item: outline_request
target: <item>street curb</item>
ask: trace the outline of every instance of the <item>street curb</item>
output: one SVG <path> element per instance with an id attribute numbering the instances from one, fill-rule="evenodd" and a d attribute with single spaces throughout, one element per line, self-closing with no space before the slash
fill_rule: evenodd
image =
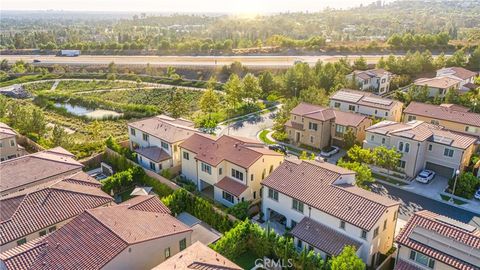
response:
<path id="1" fill-rule="evenodd" d="M 457 205 L 454 203 L 450 203 L 441 199 L 439 199 L 427 196 L 423 194 L 404 189 L 399 186 L 393 184 L 383 180 L 375 178 L 375 181 L 379 182 L 379 183 L 395 187 L 411 193 L 416 194 L 423 197 L 437 201 L 447 205 L 453 206 L 460 209 L 479 215 L 480 215 L 480 210 L 475 210 L 461 206 L 462 205 Z"/>

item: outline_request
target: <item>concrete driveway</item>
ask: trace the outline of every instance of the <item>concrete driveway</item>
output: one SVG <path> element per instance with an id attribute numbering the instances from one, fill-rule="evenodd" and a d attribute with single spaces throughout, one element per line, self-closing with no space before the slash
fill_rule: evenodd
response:
<path id="1" fill-rule="evenodd" d="M 403 189 L 410 191 L 414 191 L 414 192 L 424 196 L 436 198 L 440 198 L 440 193 L 444 191 L 444 190 L 448 184 L 448 179 L 442 176 L 436 175 L 428 184 L 424 184 L 414 180 L 414 178 L 408 186 L 403 187 Z"/>
<path id="2" fill-rule="evenodd" d="M 230 125 L 224 125 L 220 126 L 220 130 L 217 134 L 218 136 L 226 134 L 244 137 L 257 140 L 257 135 L 260 131 L 264 129 L 273 127 L 275 115 L 276 111 L 270 112 L 260 115 L 252 115 L 246 119 L 237 121 L 229 124 Z"/>

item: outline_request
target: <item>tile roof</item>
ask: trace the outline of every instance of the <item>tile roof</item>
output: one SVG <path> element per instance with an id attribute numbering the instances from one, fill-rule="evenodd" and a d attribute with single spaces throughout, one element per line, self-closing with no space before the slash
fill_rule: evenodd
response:
<path id="1" fill-rule="evenodd" d="M 14 193 L 0 199 L 0 209 L 2 213 L 0 223 L 0 246 L 40 230 L 45 229 L 56 224 L 81 214 L 84 210 L 98 207 L 114 201 L 109 195 L 100 190 L 99 186 L 85 185 L 67 181 L 63 180 L 53 181 L 42 186 L 33 187 L 20 192 Z M 86 174 L 82 172 L 77 174 Z"/>
<path id="2" fill-rule="evenodd" d="M 157 116 L 141 120 L 129 123 L 128 125 L 134 128 L 170 143 L 178 142 L 186 139 L 198 131 L 193 127 L 193 123 L 187 120 L 183 119 L 176 119 L 163 115 Z"/>
<path id="3" fill-rule="evenodd" d="M 427 78 L 420 78 L 414 81 L 414 84 L 418 86 L 426 86 L 434 88 L 447 89 L 456 85 L 460 83 L 462 81 L 459 79 L 447 76 L 439 76 L 441 77 Z"/>
<path id="4" fill-rule="evenodd" d="M 346 126 L 351 126 L 356 127 L 363 121 L 368 117 L 362 115 L 348 112 L 344 112 L 316 105 L 305 103 L 302 102 L 294 108 L 291 112 L 293 114 L 321 121 L 326 121 L 334 119 L 335 123 Z M 303 130 L 303 124 L 299 123 L 293 122 L 289 120 L 286 124 L 288 126 L 299 130 Z"/>
<path id="5" fill-rule="evenodd" d="M 404 111 L 403 113 L 423 116 L 441 120 L 449 121 L 457 123 L 466 124 L 474 126 L 480 127 L 480 114 L 469 112 L 459 111 L 454 108 L 450 108 L 443 106 L 421 103 L 415 102 L 411 102 Z"/>
<path id="6" fill-rule="evenodd" d="M 217 187 L 232 194 L 237 197 L 239 197 L 247 188 L 247 186 L 243 184 L 238 181 L 231 178 L 227 176 L 223 178 L 218 182 L 214 184 Z"/>
<path id="7" fill-rule="evenodd" d="M 130 245 L 140 242 L 167 236 L 192 231 L 188 227 L 168 214 L 153 212 L 147 212 L 130 208 L 127 204 L 100 208 L 86 211 L 58 230 L 37 242 L 31 243 L 28 249 L 20 250 L 21 246 L 0 254 L 0 257 L 9 269 L 100 269 Z"/>
<path id="8" fill-rule="evenodd" d="M 480 241 L 480 231 L 474 227 L 470 229 L 467 225 L 432 212 L 424 210 L 415 213 L 408 222 L 397 237 L 396 242 L 400 245 L 408 247 L 435 259 L 456 269 L 467 270 L 479 269 L 476 266 L 461 259 L 456 256 L 449 254 L 452 249 L 459 246 L 463 246 L 467 249 L 471 250 L 472 254 L 470 259 L 474 261 L 473 252 L 477 252 L 477 260 L 479 259 Z M 426 241 L 414 240 L 412 236 L 417 229 L 431 232 L 432 238 Z M 448 243 L 441 243 L 447 245 L 445 248 L 439 248 L 435 246 L 437 241 L 442 241 L 443 238 L 448 239 Z M 457 252 L 464 249 L 460 249 L 452 252 Z M 462 225 L 467 227 L 461 229 Z M 461 251 L 465 255 L 469 255 Z"/>
<path id="9" fill-rule="evenodd" d="M 15 132 L 13 128 L 9 127 L 7 124 L 0 122 L 0 139 L 3 139 L 12 137 L 16 136 L 17 133 Z"/>
<path id="10" fill-rule="evenodd" d="M 292 229 L 291 234 L 296 237 L 314 247 L 325 252 L 330 255 L 336 256 L 340 254 L 345 246 L 354 246 L 358 251 L 362 243 L 354 239 L 350 237 L 345 233 L 340 232 L 335 229 L 331 228 L 327 226 L 317 222 L 307 217 L 305 217 Z"/>
<path id="11" fill-rule="evenodd" d="M 356 70 L 350 75 L 355 74 L 356 77 L 363 79 L 368 79 L 376 77 L 380 77 L 384 75 L 385 74 L 391 74 L 391 73 L 383 69 L 372 69 L 368 70 Z"/>
<path id="12" fill-rule="evenodd" d="M 464 80 L 468 79 L 477 75 L 477 73 L 466 69 L 461 67 L 446 67 L 448 68 L 443 68 L 439 70 L 437 70 L 437 74 L 447 74 L 452 75 L 463 80 Z"/>
<path id="13" fill-rule="evenodd" d="M 455 111 L 464 112 L 470 112 L 470 108 L 466 107 L 456 104 L 450 104 L 444 103 L 439 105 L 440 107 L 444 107 Z"/>
<path id="14" fill-rule="evenodd" d="M 242 268 L 200 242 L 197 241 L 189 247 L 173 256 L 153 269 L 156 270 L 190 270 L 194 269 L 211 270 L 241 270 Z"/>
<path id="15" fill-rule="evenodd" d="M 147 147 L 139 148 L 135 149 L 135 152 L 153 161 L 158 163 L 159 162 L 170 159 L 171 157 L 166 151 L 161 148 L 156 146 L 151 146 L 153 147 Z"/>
<path id="16" fill-rule="evenodd" d="M 64 149 L 56 148 L 54 149 L 48 150 L 8 160 L 0 163 L 0 170 L 2 174 L 2 181 L 0 181 L 0 192 L 6 191 L 25 185 L 44 180 L 48 178 L 57 176 L 69 172 L 79 171 L 83 166 L 82 164 L 73 159 L 73 157 L 63 153 Z"/>
<path id="17" fill-rule="evenodd" d="M 417 266 L 412 263 L 406 261 L 402 259 L 397 259 L 394 269 L 395 270 L 423 270 L 423 268 Z"/>
<path id="18" fill-rule="evenodd" d="M 171 214 L 171 213 L 170 209 L 163 204 L 157 197 L 156 195 L 143 195 L 139 196 L 136 196 L 126 201 L 121 204 L 126 206 L 130 209 L 143 211 L 148 212 L 153 212 L 160 213 Z"/>
<path id="19" fill-rule="evenodd" d="M 329 100 L 336 100 L 352 104 L 360 105 L 375 108 L 387 110 L 394 108 L 395 106 L 404 105 L 401 102 L 394 100 L 381 97 L 372 93 L 364 92 L 356 90 L 343 88 L 338 91 L 332 95 Z"/>
<path id="20" fill-rule="evenodd" d="M 257 141 L 239 137 L 235 137 L 227 135 L 223 135 L 218 138 L 201 134 L 195 134 L 180 144 L 180 147 L 192 152 L 196 153 L 196 159 L 216 167 L 223 159 L 235 164 L 244 168 L 248 168 L 255 162 L 264 155 L 283 156 L 283 154 L 265 148 L 264 144 Z"/>
<path id="21" fill-rule="evenodd" d="M 363 229 L 370 230 L 384 214 L 390 206 L 397 206 L 399 203 L 371 192 L 366 192 L 347 184 L 338 185 L 334 183 L 349 174 L 354 174 L 354 172 L 328 163 L 322 163 L 311 161 L 302 161 L 286 160 L 264 180 L 262 181 L 262 185 L 274 189 L 281 193 L 298 200 L 321 211 L 338 218 Z"/>

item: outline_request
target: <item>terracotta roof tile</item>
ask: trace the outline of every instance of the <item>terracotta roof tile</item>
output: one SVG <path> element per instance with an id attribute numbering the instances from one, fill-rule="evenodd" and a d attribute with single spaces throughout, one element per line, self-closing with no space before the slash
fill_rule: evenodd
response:
<path id="1" fill-rule="evenodd" d="M 371 69 L 369 70 L 355 70 L 353 73 L 356 77 L 364 79 L 368 79 L 376 77 L 380 77 L 384 75 L 385 74 L 391 74 L 391 73 L 383 69 Z"/>
<path id="2" fill-rule="evenodd" d="M 160 213 L 171 214 L 171 213 L 170 209 L 163 204 L 157 197 L 156 195 L 143 195 L 141 196 L 136 196 L 122 203 L 121 205 L 128 205 L 129 210 L 130 209 L 137 210 L 148 212 L 153 212 Z"/>
<path id="3" fill-rule="evenodd" d="M 227 176 L 223 178 L 218 182 L 214 184 L 217 187 L 232 194 L 237 197 L 239 197 L 247 188 L 247 186 Z"/>
<path id="4" fill-rule="evenodd" d="M 418 252 L 422 253 L 454 268 L 464 270 L 471 270 L 478 269 L 476 266 L 468 263 L 447 253 L 449 250 L 440 249 L 430 246 L 430 243 L 423 243 L 411 238 L 413 231 L 417 228 L 422 228 L 432 232 L 432 235 L 440 235 L 440 237 L 446 237 L 456 242 L 478 251 L 480 248 L 480 232 L 477 228 L 473 227 L 473 231 L 470 231 L 460 228 L 453 223 L 456 221 L 450 222 L 449 219 L 440 215 L 429 211 L 424 210 L 415 213 L 408 222 L 397 237 L 396 242 L 401 245 L 408 247 Z"/>
<path id="5" fill-rule="evenodd" d="M 364 120 L 368 119 L 368 117 L 359 114 L 347 112 L 344 112 L 336 110 L 334 111 L 335 115 L 335 123 L 340 125 L 352 127 L 356 127 L 361 124 Z"/>
<path id="6" fill-rule="evenodd" d="M 155 146 L 151 147 L 147 147 L 135 149 L 135 152 L 153 161 L 158 163 L 159 162 L 170 159 L 171 157 L 166 151 L 159 147 Z"/>
<path id="7" fill-rule="evenodd" d="M 294 236 L 314 247 L 325 252 L 330 255 L 336 256 L 340 254 L 345 246 L 354 246 L 358 250 L 362 244 L 362 243 L 350 237 L 346 233 L 342 233 L 334 229 L 322 224 L 315 221 L 307 217 L 305 217 L 292 229 L 291 234 Z"/>
<path id="8" fill-rule="evenodd" d="M 346 126 L 351 126 L 356 127 L 363 121 L 368 117 L 362 115 L 348 112 L 344 112 L 316 105 L 305 103 L 300 103 L 290 112 L 293 114 L 321 121 L 326 121 L 334 119 L 335 123 Z M 288 126 L 299 130 L 303 130 L 303 124 L 299 123 L 293 122 L 289 120 L 286 124 Z"/>
<path id="9" fill-rule="evenodd" d="M 394 270 L 423 270 L 423 268 L 419 267 L 418 267 L 412 263 L 401 259 L 397 259 L 397 261 Z"/>
<path id="10" fill-rule="evenodd" d="M 443 106 L 414 102 L 411 102 L 408 107 L 404 111 L 404 113 L 409 114 L 423 116 L 441 120 L 449 121 L 457 123 L 466 124 L 478 127 L 480 127 L 480 114 L 472 113 L 473 112 L 458 111 L 454 108 L 450 108 Z"/>
<path id="11" fill-rule="evenodd" d="M 176 119 L 163 115 L 156 116 L 127 124 L 134 128 L 170 143 L 178 142 L 186 139 L 198 131 L 193 127 L 193 123 L 187 120 L 183 119 Z"/>
<path id="12" fill-rule="evenodd" d="M 437 71 L 438 74 L 447 74 L 452 75 L 461 79 L 464 80 L 468 79 L 477 75 L 477 73 L 466 69 L 461 67 L 446 67 L 448 68 L 443 68 Z"/>
<path id="13" fill-rule="evenodd" d="M 439 76 L 441 77 L 427 78 L 422 78 L 415 80 L 414 84 L 418 86 L 425 86 L 436 88 L 447 89 L 451 87 L 453 87 L 461 82 L 461 81 L 462 80 L 447 76 Z"/>
<path id="14" fill-rule="evenodd" d="M 298 161 L 286 160 L 263 181 L 262 185 L 273 189 L 283 194 L 301 201 L 306 204 L 363 229 L 370 230 L 383 215 L 388 208 L 399 204 L 399 203 L 371 192 L 357 192 L 358 190 L 354 188 L 348 188 L 349 185 L 339 185 L 335 184 L 336 181 L 348 174 L 353 174 L 354 172 L 341 168 L 332 164 L 309 161 Z"/>
<path id="15" fill-rule="evenodd" d="M 0 123 L 0 139 L 10 138 L 11 137 L 15 137 L 17 133 L 14 131 L 15 130 L 6 124 L 1 122 Z"/>

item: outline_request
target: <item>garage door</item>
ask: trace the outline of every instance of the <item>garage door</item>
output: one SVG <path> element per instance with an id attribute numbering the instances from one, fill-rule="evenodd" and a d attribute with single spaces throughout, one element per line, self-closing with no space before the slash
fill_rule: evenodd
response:
<path id="1" fill-rule="evenodd" d="M 429 162 L 426 162 L 426 164 L 425 168 L 433 171 L 437 173 L 436 174 L 444 177 L 451 178 L 453 175 L 455 170 L 452 168 L 444 166 Z"/>

